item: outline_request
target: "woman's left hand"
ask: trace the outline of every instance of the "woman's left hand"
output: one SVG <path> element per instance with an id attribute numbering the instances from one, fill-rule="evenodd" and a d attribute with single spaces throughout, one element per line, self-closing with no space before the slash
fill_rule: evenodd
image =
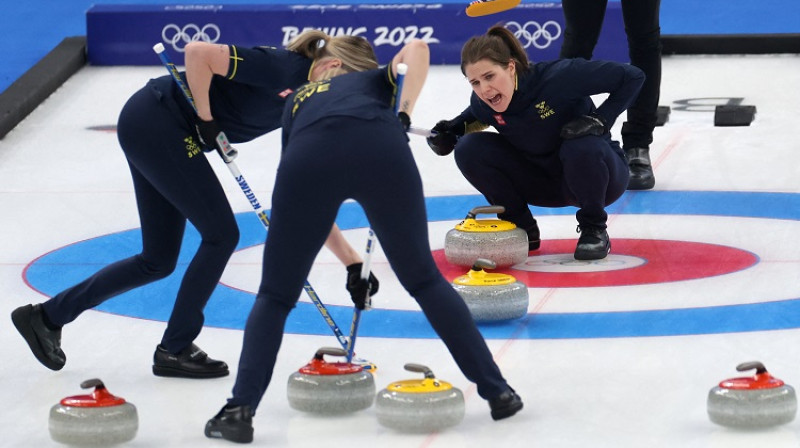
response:
<path id="1" fill-rule="evenodd" d="M 562 127 L 560 135 L 563 139 L 572 139 L 591 135 L 600 136 L 606 133 L 608 130 L 604 119 L 598 115 L 594 113 L 590 115 L 585 115 L 571 121 Z"/>

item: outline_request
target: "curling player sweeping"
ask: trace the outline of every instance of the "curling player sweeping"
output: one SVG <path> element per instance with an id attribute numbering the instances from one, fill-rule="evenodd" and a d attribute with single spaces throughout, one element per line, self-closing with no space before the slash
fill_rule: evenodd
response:
<path id="1" fill-rule="evenodd" d="M 333 43 L 350 40 L 348 36 L 331 38 L 315 30 L 316 39 L 291 42 L 286 49 L 263 47 L 250 48 L 195 42 L 186 46 L 186 73 L 178 75 L 182 83 L 187 83 L 191 92 L 181 88 L 170 75 L 153 79 L 131 96 L 121 111 L 117 127 L 119 142 L 130 168 L 142 230 L 142 252 L 106 266 L 83 281 L 62 291 L 43 303 L 21 306 L 12 312 L 12 321 L 38 361 L 50 369 L 59 370 L 66 364 L 66 356 L 61 347 L 62 328 L 85 311 L 123 293 L 167 277 L 176 269 L 187 220 L 198 230 L 201 240 L 185 271 L 164 333 L 154 352 L 152 370 L 157 377 L 212 378 L 228 375 L 229 371 L 225 362 L 211 358 L 194 343 L 204 324 L 204 309 L 238 243 L 239 229 L 223 188 L 203 151 L 219 151 L 225 156 L 218 139 L 223 133 L 232 143 L 249 141 L 280 127 L 281 112 L 288 94 L 325 68 L 316 58 L 316 44 L 324 37 Z M 360 256 L 347 242 L 336 227 L 328 228 L 330 238 L 327 245 L 345 265 L 359 267 Z"/>
<path id="2" fill-rule="evenodd" d="M 302 290 L 303 282 L 324 242 L 341 205 L 346 199 L 354 199 L 362 206 L 392 268 L 403 286 L 416 301 L 468 380 L 476 383 L 478 394 L 488 401 L 493 419 L 511 417 L 523 407 L 522 400 L 504 379 L 464 302 L 438 270 L 431 254 L 422 184 L 406 135 L 412 110 L 428 72 L 430 50 L 422 40 L 414 40 L 405 45 L 387 67 L 378 67 L 374 51 L 366 39 L 361 39 L 361 46 L 350 48 L 344 53 L 330 53 L 327 44 L 319 48 L 323 54 L 318 65 L 327 69 L 292 95 L 284 112 L 283 149 L 272 200 L 272 220 L 264 250 L 262 279 L 256 300 L 247 321 L 238 372 L 231 396 L 217 414 L 206 423 L 205 436 L 243 443 L 253 441 L 253 417 L 271 380 L 286 321 Z M 397 65 L 401 62 L 409 67 L 400 101 L 399 120 L 393 109 Z M 357 306 L 365 306 L 363 296 Z"/>

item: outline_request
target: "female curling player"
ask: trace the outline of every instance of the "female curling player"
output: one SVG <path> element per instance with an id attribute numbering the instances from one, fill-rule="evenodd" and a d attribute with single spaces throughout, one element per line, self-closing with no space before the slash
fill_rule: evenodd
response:
<path id="1" fill-rule="evenodd" d="M 163 337 L 154 354 L 153 373 L 158 376 L 210 378 L 228 375 L 228 367 L 225 362 L 209 358 L 194 342 L 204 323 L 203 310 L 238 242 L 240 232 L 222 187 L 203 152 L 215 149 L 215 138 L 221 129 L 233 143 L 248 141 L 280 127 L 280 118 L 287 95 L 321 69 L 314 59 L 314 44 L 328 35 L 314 30 L 315 38 L 290 43 L 286 49 L 261 47 L 243 48 L 232 45 L 215 45 L 197 42 L 188 45 L 186 54 L 187 78 L 198 108 L 199 118 L 170 75 L 154 79 L 130 98 L 122 110 L 118 122 L 118 139 L 130 167 L 141 224 L 143 249 L 141 253 L 109 265 L 82 282 L 59 293 L 44 303 L 19 307 L 12 314 L 12 320 L 37 359 L 49 369 L 60 370 L 67 359 L 60 346 L 61 328 L 86 310 L 124 292 L 166 277 L 175 270 L 187 219 L 199 230 L 201 242 L 184 275 Z M 327 245 L 348 268 L 348 290 L 359 295 L 364 287 L 358 280 L 361 267 L 359 254 L 353 250 L 334 225 Z M 354 38 L 343 36 L 329 39 L 346 49 Z M 372 292 L 377 290 L 377 281 L 371 276 Z"/>
<path id="2" fill-rule="evenodd" d="M 299 89 L 287 104 L 283 124 L 283 150 L 273 194 L 272 225 L 264 249 L 262 280 L 255 303 L 245 327 L 243 348 L 232 396 L 218 414 L 206 423 L 205 436 L 247 444 L 253 440 L 252 418 L 270 382 L 283 334 L 286 319 L 296 302 L 306 276 L 342 203 L 351 197 L 362 206 L 398 279 L 419 305 L 467 378 L 476 383 L 479 395 L 488 400 L 494 420 L 510 417 L 522 408 L 522 400 L 506 382 L 462 299 L 442 276 L 434 263 L 428 241 L 427 220 L 421 181 L 404 131 L 410 124 L 409 116 L 426 77 L 429 64 L 429 49 L 423 41 L 413 40 L 405 46 L 387 67 L 378 68 L 372 48 L 365 39 L 359 51 L 336 55 L 329 54 L 330 44 L 320 47 L 317 63 L 330 69 Z M 400 101 L 400 119 L 392 112 L 396 67 L 401 61 L 409 66 Z"/>
<path id="3" fill-rule="evenodd" d="M 580 236 L 574 254 L 576 260 L 604 259 L 610 250 L 605 207 L 617 200 L 625 191 L 629 175 L 625 154 L 608 132 L 614 121 L 636 97 L 644 79 L 642 71 L 630 65 L 579 59 L 529 63 L 524 48 L 508 29 L 495 25 L 484 35 L 471 38 L 462 48 L 461 68 L 473 90 L 469 106 L 455 119 L 439 121 L 432 130 L 438 133 L 428 139 L 429 146 L 439 155 L 447 155 L 455 149 L 455 160 L 463 175 L 493 205 L 503 205 L 506 211 L 498 216 L 527 231 L 530 251 L 540 247 L 540 229 L 528 206 L 554 207 L 575 206 Z M 608 98 L 597 108 L 589 96 L 608 92 Z M 478 132 L 492 125 L 497 132 Z"/>

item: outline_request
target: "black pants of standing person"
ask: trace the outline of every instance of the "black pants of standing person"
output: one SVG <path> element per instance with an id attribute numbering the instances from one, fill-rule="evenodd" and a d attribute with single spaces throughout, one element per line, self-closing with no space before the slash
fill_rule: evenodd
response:
<path id="1" fill-rule="evenodd" d="M 653 140 L 653 133 L 656 123 L 661 81 L 661 47 L 659 15 L 660 11 L 660 0 L 621 0 L 621 5 L 631 64 L 641 69 L 645 73 L 646 78 L 639 95 L 627 111 L 627 121 L 623 123 L 622 132 L 623 147 L 631 165 L 631 181 L 628 189 L 650 189 L 654 183 L 649 157 L 649 147 Z M 561 0 L 566 23 L 563 43 L 560 55 L 563 58 L 581 57 L 587 59 L 591 59 L 600 34 L 607 5 L 607 0 Z"/>
<path id="2" fill-rule="evenodd" d="M 405 135 L 396 118 L 365 120 L 351 117 L 333 116 L 325 119 L 293 136 L 286 147 L 278 169 L 273 195 L 270 227 L 264 250 L 262 282 L 246 324 L 242 352 L 230 406 L 248 405 L 255 412 L 271 380 L 287 317 L 296 304 L 315 258 L 326 240 L 341 204 L 349 198 L 355 199 L 363 208 L 393 270 L 406 291 L 414 298 L 466 377 L 477 385 L 477 394 L 490 401 L 509 389 L 466 305 L 436 267 L 430 249 L 422 183 Z"/>
<path id="3" fill-rule="evenodd" d="M 59 293 L 41 306 L 52 324 L 62 326 L 72 321 L 83 312 L 125 292 L 164 278 L 173 272 L 177 264 L 187 219 L 196 227 L 201 237 L 201 242 L 187 268 L 175 301 L 161 344 L 169 353 L 177 353 L 190 346 L 202 329 L 204 321 L 203 310 L 238 242 L 239 230 L 223 189 L 205 156 L 193 140 L 191 126 L 180 116 L 180 112 L 171 98 L 147 85 L 133 95 L 123 108 L 118 121 L 118 137 L 131 171 L 141 225 L 142 252 L 109 265 L 83 281 Z M 166 303 L 172 298 L 164 297 Z"/>

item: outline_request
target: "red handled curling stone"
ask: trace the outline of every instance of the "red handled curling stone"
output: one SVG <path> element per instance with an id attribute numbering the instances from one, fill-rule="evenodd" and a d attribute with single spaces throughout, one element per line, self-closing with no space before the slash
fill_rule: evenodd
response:
<path id="1" fill-rule="evenodd" d="M 407 371 L 424 373 L 425 377 L 421 380 L 403 380 L 392 383 L 378 393 L 376 399 L 376 411 L 379 423 L 384 426 L 404 432 L 419 433 L 431 432 L 454 426 L 463 420 L 465 412 L 463 393 L 457 388 L 447 382 L 436 379 L 432 371 L 427 367 L 422 365 L 409 363 L 404 366 Z"/>
<path id="2" fill-rule="evenodd" d="M 510 222 L 498 219 L 475 219 L 478 214 L 502 213 L 505 209 L 501 206 L 482 206 L 473 208 L 464 219 L 446 234 L 444 251 L 447 261 L 455 265 L 471 267 L 477 258 L 484 258 L 492 260 L 500 267 L 506 267 L 523 262 L 527 259 L 529 247 L 527 233 Z"/>
<path id="3" fill-rule="evenodd" d="M 135 406 L 124 399 L 113 395 L 106 389 L 102 381 L 98 379 L 89 379 L 80 384 L 83 389 L 95 388 L 91 394 L 66 397 L 51 408 L 49 419 L 49 431 L 52 439 L 58 442 L 71 445 L 88 446 L 105 446 L 127 442 L 134 438 L 138 429 L 138 416 Z"/>
<path id="4" fill-rule="evenodd" d="M 768 427 L 784 424 L 792 421 L 796 415 L 797 407 L 797 401 L 794 388 L 769 374 L 762 363 L 758 361 L 743 363 L 736 367 L 737 371 L 744 371 L 756 369 L 756 374 L 752 377 L 732 378 L 721 382 L 709 391 L 707 406 L 710 421 L 723 426 L 748 429 Z"/>
<path id="5" fill-rule="evenodd" d="M 526 315 L 529 303 L 529 296 L 527 286 L 510 275 L 499 273 L 488 273 L 483 269 L 493 269 L 497 266 L 493 261 L 479 257 L 468 273 L 454 279 L 452 283 L 454 288 L 464 300 L 476 322 L 489 322 L 516 319 Z"/>
<path id="6" fill-rule="evenodd" d="M 322 347 L 318 350 L 312 360 L 289 377 L 287 392 L 289 403 L 292 408 L 300 411 L 323 414 L 338 414 L 358 411 L 370 407 L 374 400 L 376 390 L 372 374 L 364 370 L 362 366 L 345 362 L 330 363 L 322 359 L 324 355 L 347 357 L 347 352 L 341 348 Z"/>

